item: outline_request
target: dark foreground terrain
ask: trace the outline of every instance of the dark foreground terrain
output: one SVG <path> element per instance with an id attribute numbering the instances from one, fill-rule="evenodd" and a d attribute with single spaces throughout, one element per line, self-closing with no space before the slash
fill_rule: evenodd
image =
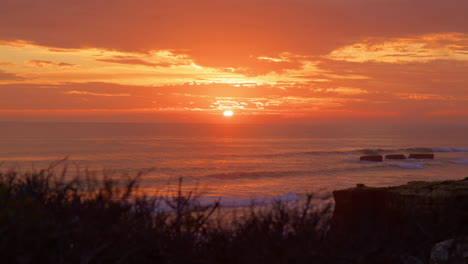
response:
<path id="1" fill-rule="evenodd" d="M 333 192 L 336 201 L 335 212 L 327 205 L 313 203 L 318 197 L 311 194 L 306 196 L 303 202 L 292 204 L 277 202 L 269 206 L 252 206 L 236 212 L 221 209 L 218 204 L 200 205 L 194 192 L 181 192 L 181 183 L 171 194 L 155 196 L 145 196 L 138 188 L 139 175 L 120 182 L 86 173 L 81 177 L 70 180 L 65 169 L 61 174 L 55 174 L 53 168 L 23 174 L 11 170 L 0 173 L 0 263 L 238 263 L 446 263 L 468 263 L 463 240 L 468 234 L 468 180 L 426 183 L 417 182 L 402 186 L 385 188 L 372 188 L 360 185 L 355 188 Z M 445 241 L 438 251 L 431 251 L 437 243 Z"/>

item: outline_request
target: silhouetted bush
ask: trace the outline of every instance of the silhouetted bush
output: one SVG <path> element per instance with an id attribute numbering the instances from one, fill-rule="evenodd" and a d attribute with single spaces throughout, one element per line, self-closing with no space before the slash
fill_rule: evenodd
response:
<path id="1" fill-rule="evenodd" d="M 0 173 L 0 250 L 2 263 L 306 263 L 315 257 L 324 237 L 330 215 L 330 207 L 315 208 L 312 203 L 313 195 L 308 195 L 305 203 L 292 205 L 278 201 L 269 206 L 252 206 L 232 216 L 221 210 L 218 202 L 203 206 L 194 192 L 182 192 L 182 178 L 174 193 L 161 196 L 146 196 L 138 187 L 140 174 L 120 182 L 105 176 L 99 177 L 85 170 L 80 177 L 70 178 L 66 168 L 59 174 L 55 173 L 55 163 L 47 169 L 21 173 L 11 170 Z"/>

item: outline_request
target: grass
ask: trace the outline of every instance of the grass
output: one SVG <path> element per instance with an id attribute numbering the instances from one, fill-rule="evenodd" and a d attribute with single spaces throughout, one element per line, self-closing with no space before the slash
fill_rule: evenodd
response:
<path id="1" fill-rule="evenodd" d="M 138 185 L 141 174 L 118 181 L 104 176 L 98 177 L 86 171 L 78 177 L 70 179 L 66 168 L 60 173 L 55 173 L 55 163 L 47 169 L 21 173 L 13 170 L 0 172 L 0 250 L 2 263 L 227 263 L 308 263 L 321 257 L 319 252 L 322 247 L 331 211 L 330 207 L 315 208 L 312 202 L 314 195 L 308 195 L 305 203 L 292 205 L 278 201 L 269 206 L 252 206 L 238 215 L 224 216 L 218 202 L 202 206 L 194 192 L 182 192 L 182 179 L 171 196 L 148 196 L 141 192 Z"/>

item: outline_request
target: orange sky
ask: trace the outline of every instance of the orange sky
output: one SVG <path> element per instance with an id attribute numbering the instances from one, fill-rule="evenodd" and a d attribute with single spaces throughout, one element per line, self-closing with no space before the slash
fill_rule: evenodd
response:
<path id="1" fill-rule="evenodd" d="M 320 0 L 196 0 L 114 0 L 110 1 L 72 0 L 0 0 L 0 121 L 78 121 L 139 122 L 299 122 L 303 123 L 324 122 L 385 121 L 468 122 L 468 20 L 466 16 L 468 0 Z M 223 117 L 224 110 L 233 110 L 234 117 Z"/>

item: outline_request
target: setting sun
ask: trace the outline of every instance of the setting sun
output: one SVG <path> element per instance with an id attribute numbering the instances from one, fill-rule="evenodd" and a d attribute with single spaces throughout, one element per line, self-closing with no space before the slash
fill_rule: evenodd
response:
<path id="1" fill-rule="evenodd" d="M 227 111 L 224 111 L 223 115 L 228 117 L 233 116 L 234 112 L 233 114 L 233 111 L 229 110 L 225 110 Z"/>

